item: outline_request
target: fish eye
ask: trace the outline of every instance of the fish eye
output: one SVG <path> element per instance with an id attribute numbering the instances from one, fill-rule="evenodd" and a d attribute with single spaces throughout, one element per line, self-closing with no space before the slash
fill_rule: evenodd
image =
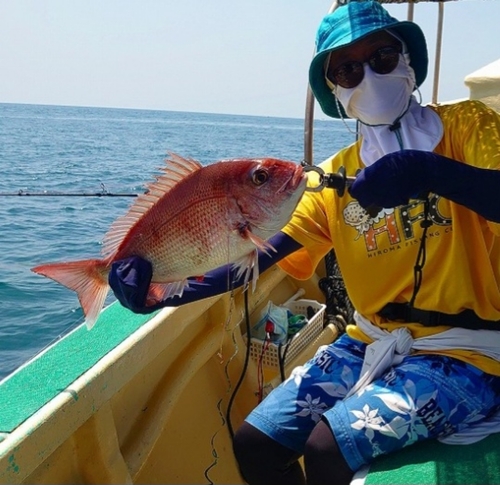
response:
<path id="1" fill-rule="evenodd" d="M 266 183 L 269 178 L 269 174 L 266 170 L 261 168 L 262 169 L 257 169 L 253 172 L 252 177 L 252 181 L 255 185 L 259 186 L 264 184 L 265 183 Z"/>

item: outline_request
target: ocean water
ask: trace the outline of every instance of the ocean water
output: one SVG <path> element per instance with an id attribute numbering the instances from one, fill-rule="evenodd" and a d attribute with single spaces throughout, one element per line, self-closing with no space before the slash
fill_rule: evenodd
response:
<path id="1" fill-rule="evenodd" d="M 141 110 L 7 104 L 0 105 L 0 380 L 52 343 L 83 322 L 83 316 L 75 293 L 48 279 L 32 273 L 30 268 L 40 263 L 99 257 L 102 239 L 111 223 L 126 211 L 133 199 L 129 197 L 13 196 L 21 192 L 34 194 L 41 193 L 141 193 L 161 165 L 168 151 L 196 159 L 205 165 L 221 159 L 270 156 L 300 162 L 303 157 L 303 120 L 298 119 Z M 342 122 L 334 120 L 316 120 L 314 130 L 314 158 L 317 163 L 352 141 L 354 137 Z M 114 300 L 111 292 L 107 304 Z"/>

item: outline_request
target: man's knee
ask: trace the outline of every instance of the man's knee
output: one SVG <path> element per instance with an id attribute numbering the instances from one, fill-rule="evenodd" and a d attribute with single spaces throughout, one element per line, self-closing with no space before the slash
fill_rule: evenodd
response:
<path id="1" fill-rule="evenodd" d="M 257 430 L 252 426 L 245 422 L 236 432 L 233 439 L 233 449 L 236 459 L 239 463 L 245 460 L 248 460 L 258 452 L 260 447 L 256 446 L 257 434 Z"/>
<path id="2" fill-rule="evenodd" d="M 312 431 L 306 443 L 304 451 L 304 462 L 308 484 L 321 484 L 328 483 L 333 480 L 337 484 L 349 483 L 353 474 L 342 454 L 332 431 L 326 422 L 320 421 Z"/>
<path id="3" fill-rule="evenodd" d="M 304 451 L 304 459 L 317 459 L 318 457 L 325 456 L 332 458 L 340 453 L 337 443 L 329 426 L 323 421 L 319 421 L 318 423 L 312 431 L 306 443 Z"/>
<path id="4" fill-rule="evenodd" d="M 282 445 L 251 425 L 245 422 L 234 436 L 233 443 L 234 453 L 241 473 L 247 483 L 263 485 L 268 484 L 304 485 L 304 478 L 302 470 L 298 461 L 298 453 Z"/>

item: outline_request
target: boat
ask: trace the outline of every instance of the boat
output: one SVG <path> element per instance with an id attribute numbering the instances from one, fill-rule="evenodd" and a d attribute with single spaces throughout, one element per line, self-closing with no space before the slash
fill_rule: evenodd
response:
<path id="1" fill-rule="evenodd" d="M 353 315 L 333 253 L 308 281 L 296 281 L 275 266 L 263 273 L 254 291 L 241 289 L 177 308 L 165 308 L 151 315 L 134 314 L 114 302 L 103 310 L 95 327 L 89 332 L 83 324 L 40 353 L 0 383 L 0 484 L 97 483 L 142 484 L 243 484 L 232 451 L 231 438 L 250 410 L 296 366 L 311 357 L 319 346 L 335 341 Z M 368 484 L 409 483 L 500 483 L 500 435 L 493 435 L 465 448 L 427 441 L 378 460 L 363 474 L 354 478 Z M 269 301 L 307 315 L 308 323 L 285 345 L 267 344 L 252 337 L 250 329 L 259 321 Z M 500 97 L 498 60 L 492 67 L 468 77 L 472 96 L 492 103 Z M 305 160 L 312 160 L 312 104 L 310 94 L 306 103 L 305 132 Z M 410 0 L 408 13 L 411 18 L 414 5 Z"/>

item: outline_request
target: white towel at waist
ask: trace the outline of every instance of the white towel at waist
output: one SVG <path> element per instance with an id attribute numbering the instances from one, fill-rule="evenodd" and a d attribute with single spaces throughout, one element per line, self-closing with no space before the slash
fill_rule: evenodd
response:
<path id="1" fill-rule="evenodd" d="M 393 365 L 400 363 L 413 350 L 434 351 L 456 349 L 472 350 L 500 361 L 500 331 L 486 330 L 474 330 L 459 328 L 452 328 L 443 332 L 429 336 L 413 339 L 407 327 L 400 327 L 391 332 L 381 329 L 355 311 L 354 318 L 357 326 L 369 337 L 375 341 L 366 347 L 365 356 L 359 380 L 349 392 L 346 397 L 351 395 L 364 388 Z M 495 432 L 500 432 L 500 412 L 486 420 L 472 425 L 465 430 L 439 440 L 451 444 L 465 444 L 475 442 Z"/>

